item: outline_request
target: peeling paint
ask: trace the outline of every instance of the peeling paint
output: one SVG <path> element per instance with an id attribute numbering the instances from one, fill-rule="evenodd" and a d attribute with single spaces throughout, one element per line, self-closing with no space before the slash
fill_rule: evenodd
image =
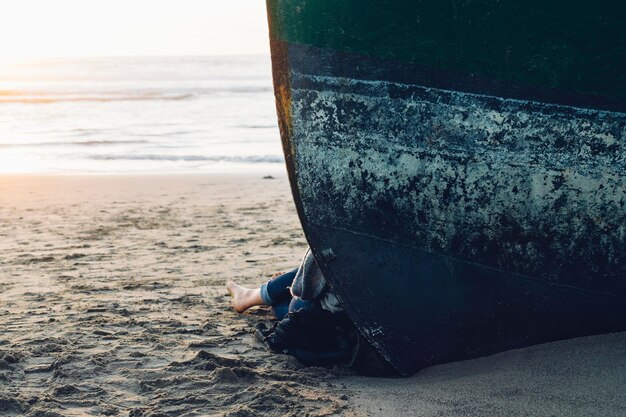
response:
<path id="1" fill-rule="evenodd" d="M 365 81 L 335 77 L 305 75 L 292 68 L 293 141 L 297 149 L 298 185 L 304 204 L 305 215 L 312 225 L 348 225 L 353 230 L 411 244 L 430 252 L 446 254 L 506 271 L 591 289 L 609 289 L 626 295 L 626 242 L 624 238 L 626 219 L 626 114 L 491 97 L 389 82 Z"/>
<path id="2" fill-rule="evenodd" d="M 505 2 L 486 14 L 471 1 L 466 11 L 478 12 L 480 24 L 474 19 L 446 20 L 447 3 L 319 2 L 268 0 L 274 79 L 283 146 L 294 199 L 309 244 L 319 264 L 363 337 L 403 376 L 433 364 L 461 360 L 543 342 L 626 329 L 626 103 L 623 92 L 623 62 L 614 58 L 624 43 L 607 28 L 621 28 L 618 14 L 590 5 L 588 10 L 544 2 L 529 8 Z M 415 22 L 404 7 L 433 12 Z M 574 19 L 552 19 L 565 11 L 578 16 Z M 475 41 L 481 32 L 494 49 Z M 290 97 L 290 111 L 285 110 L 283 86 Z M 506 36 L 521 35 L 518 49 Z M 505 37 L 492 35 L 505 22 Z M 515 30 L 515 24 L 534 28 L 530 32 Z M 544 19 L 537 20 L 538 9 L 545 10 Z M 518 18 L 509 22 L 511 6 Z M 505 66 L 493 66 L 503 56 Z M 538 49 L 528 48 L 530 38 Z"/>

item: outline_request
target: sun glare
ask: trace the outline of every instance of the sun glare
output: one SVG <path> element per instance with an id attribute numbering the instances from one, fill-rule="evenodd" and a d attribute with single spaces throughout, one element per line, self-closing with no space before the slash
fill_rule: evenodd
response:
<path id="1" fill-rule="evenodd" d="M 268 52 L 267 31 L 264 1 L 234 0 L 219 2 L 200 0 L 106 0 L 53 0 L 21 0 L 2 3 L 0 8 L 0 62 L 5 63 L 28 59 L 55 57 L 83 57 L 144 55 L 186 55 L 263 54 Z"/>
<path id="2" fill-rule="evenodd" d="M 38 173 L 43 171 L 43 167 L 40 161 L 36 160 L 26 153 L 21 152 L 3 151 L 0 148 L 0 174 L 34 173 Z"/>
<path id="3" fill-rule="evenodd" d="M 101 170 L 141 166 L 147 169 L 167 168 L 167 160 L 176 156 L 158 154 L 156 163 L 150 159 L 154 151 L 145 140 L 133 139 L 132 135 L 146 135 L 142 130 L 157 129 L 163 112 L 181 108 L 180 123 L 185 126 L 195 123 L 201 125 L 198 130 L 206 133 L 205 115 L 198 101 L 186 98 L 207 97 L 206 88 L 230 88 L 247 91 L 266 91 L 267 85 L 259 86 L 270 73 L 263 60 L 270 57 L 265 0 L 16 0 L 0 2 L 0 174 L 89 171 L 96 159 Z M 136 152 L 135 145 L 149 153 L 144 163 L 123 162 L 128 153 Z M 262 65 L 257 73 L 250 65 L 236 64 L 243 55 L 248 55 L 253 65 Z M 140 126 L 136 119 L 126 120 L 129 114 L 151 119 Z M 239 98 L 236 94 L 223 100 L 228 106 Z M 121 162 L 107 162 L 112 151 Z M 165 138 L 166 127 L 155 136 Z M 257 108 L 272 109 L 272 103 Z M 157 150 L 166 154 L 168 148 L 164 147 Z M 204 142 L 197 140 L 194 144 L 200 147 Z M 221 121 L 231 116 L 225 113 Z"/>

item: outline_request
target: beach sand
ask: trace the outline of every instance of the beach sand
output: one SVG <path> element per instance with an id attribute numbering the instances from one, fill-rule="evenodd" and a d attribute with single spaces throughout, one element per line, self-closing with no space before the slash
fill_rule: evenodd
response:
<path id="1" fill-rule="evenodd" d="M 85 415 L 142 416 L 224 415 L 233 416 L 338 415 L 347 411 L 346 392 L 332 373 L 324 369 L 303 369 L 287 356 L 271 354 L 250 333 L 256 323 L 271 320 L 267 309 L 256 309 L 249 314 L 238 315 L 232 310 L 224 285 L 229 276 L 244 284 L 258 285 L 273 274 L 297 266 L 306 246 L 285 179 L 263 179 L 259 176 L 46 177 L 5 177 L 0 180 L 0 359 L 0 415 L 61 416 Z"/>
<path id="2" fill-rule="evenodd" d="M 287 356 L 271 354 L 251 335 L 255 324 L 272 320 L 267 308 L 256 308 L 241 316 L 232 311 L 224 286 L 228 277 L 250 287 L 297 265 L 306 247 L 285 177 L 270 179 L 249 175 L 159 176 L 1 176 L 0 180 L 0 415 L 49 417 L 64 416 L 299 416 L 354 415 L 477 416 L 626 416 L 626 334 L 615 334 L 555 343 L 427 369 L 408 379 L 361 378 L 338 369 L 304 368 Z"/>
<path id="3" fill-rule="evenodd" d="M 509 351 L 478 359 L 441 365 L 429 368 L 408 379 L 395 379 L 349 378 L 346 383 L 353 393 L 350 397 L 358 412 L 376 416 L 457 417 L 626 417 L 626 332 L 562 341 Z"/>

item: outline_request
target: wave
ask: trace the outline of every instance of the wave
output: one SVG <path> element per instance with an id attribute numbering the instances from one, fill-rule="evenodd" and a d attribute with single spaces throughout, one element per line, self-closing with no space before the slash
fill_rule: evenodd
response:
<path id="1" fill-rule="evenodd" d="M 88 159 L 110 161 L 120 160 L 143 161 L 147 160 L 162 161 L 174 161 L 197 162 L 225 162 L 248 163 L 284 163 L 284 159 L 282 156 L 270 155 L 238 156 L 212 156 L 190 155 L 153 155 L 148 154 L 144 155 L 90 155 Z"/>
<path id="2" fill-rule="evenodd" d="M 275 124 L 271 125 L 250 125 L 243 124 L 239 125 L 233 126 L 238 128 L 257 129 L 274 129 L 279 127 Z"/>
<path id="3" fill-rule="evenodd" d="M 0 148 L 30 147 L 39 147 L 62 146 L 83 146 L 87 147 L 92 146 L 115 145 L 138 144 L 144 144 L 149 142 L 145 140 L 121 140 L 117 141 L 109 140 L 93 140 L 89 141 L 71 141 L 49 142 L 21 143 L 0 143 Z"/>
<path id="4" fill-rule="evenodd" d="M 128 133 L 129 136 L 142 137 L 163 137 L 180 136 L 200 133 L 204 133 L 206 131 L 197 129 L 199 130 L 185 130 L 169 131 L 158 133 Z"/>
<path id="5" fill-rule="evenodd" d="M 165 95 L 159 94 L 140 94 L 118 95 L 47 95 L 44 94 L 37 95 L 17 94 L 8 94 L 0 95 L 0 104 L 9 104 L 13 103 L 30 104 L 47 104 L 63 102 L 112 102 L 135 101 L 180 101 L 195 98 L 194 94 Z"/>
<path id="6" fill-rule="evenodd" d="M 87 92 L 83 91 L 26 91 L 0 90 L 0 104 L 48 104 L 64 102 L 117 102 L 140 101 L 185 101 L 215 94 L 249 94 L 264 93 L 273 91 L 272 87 L 260 86 L 229 86 L 225 87 L 196 88 L 191 89 L 175 89 L 167 90 L 156 88 L 157 91 L 136 91 L 126 92 L 94 91 Z"/>

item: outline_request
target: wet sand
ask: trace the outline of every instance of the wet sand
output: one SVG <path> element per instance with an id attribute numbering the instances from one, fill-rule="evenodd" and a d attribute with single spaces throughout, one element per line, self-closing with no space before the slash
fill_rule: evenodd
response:
<path id="1" fill-rule="evenodd" d="M 250 287 L 261 283 L 277 272 L 296 266 L 306 247 L 285 177 L 263 180 L 262 175 L 214 176 L 6 176 L 0 180 L 0 415 L 49 417 L 66 416 L 362 416 L 626 416 L 626 334 L 607 335 L 543 345 L 464 362 L 435 366 L 407 379 L 360 378 L 340 370 L 305 368 L 289 357 L 271 354 L 250 333 L 255 324 L 272 320 L 268 310 L 260 307 L 240 316 L 232 310 L 224 286 L 228 277 Z"/>

